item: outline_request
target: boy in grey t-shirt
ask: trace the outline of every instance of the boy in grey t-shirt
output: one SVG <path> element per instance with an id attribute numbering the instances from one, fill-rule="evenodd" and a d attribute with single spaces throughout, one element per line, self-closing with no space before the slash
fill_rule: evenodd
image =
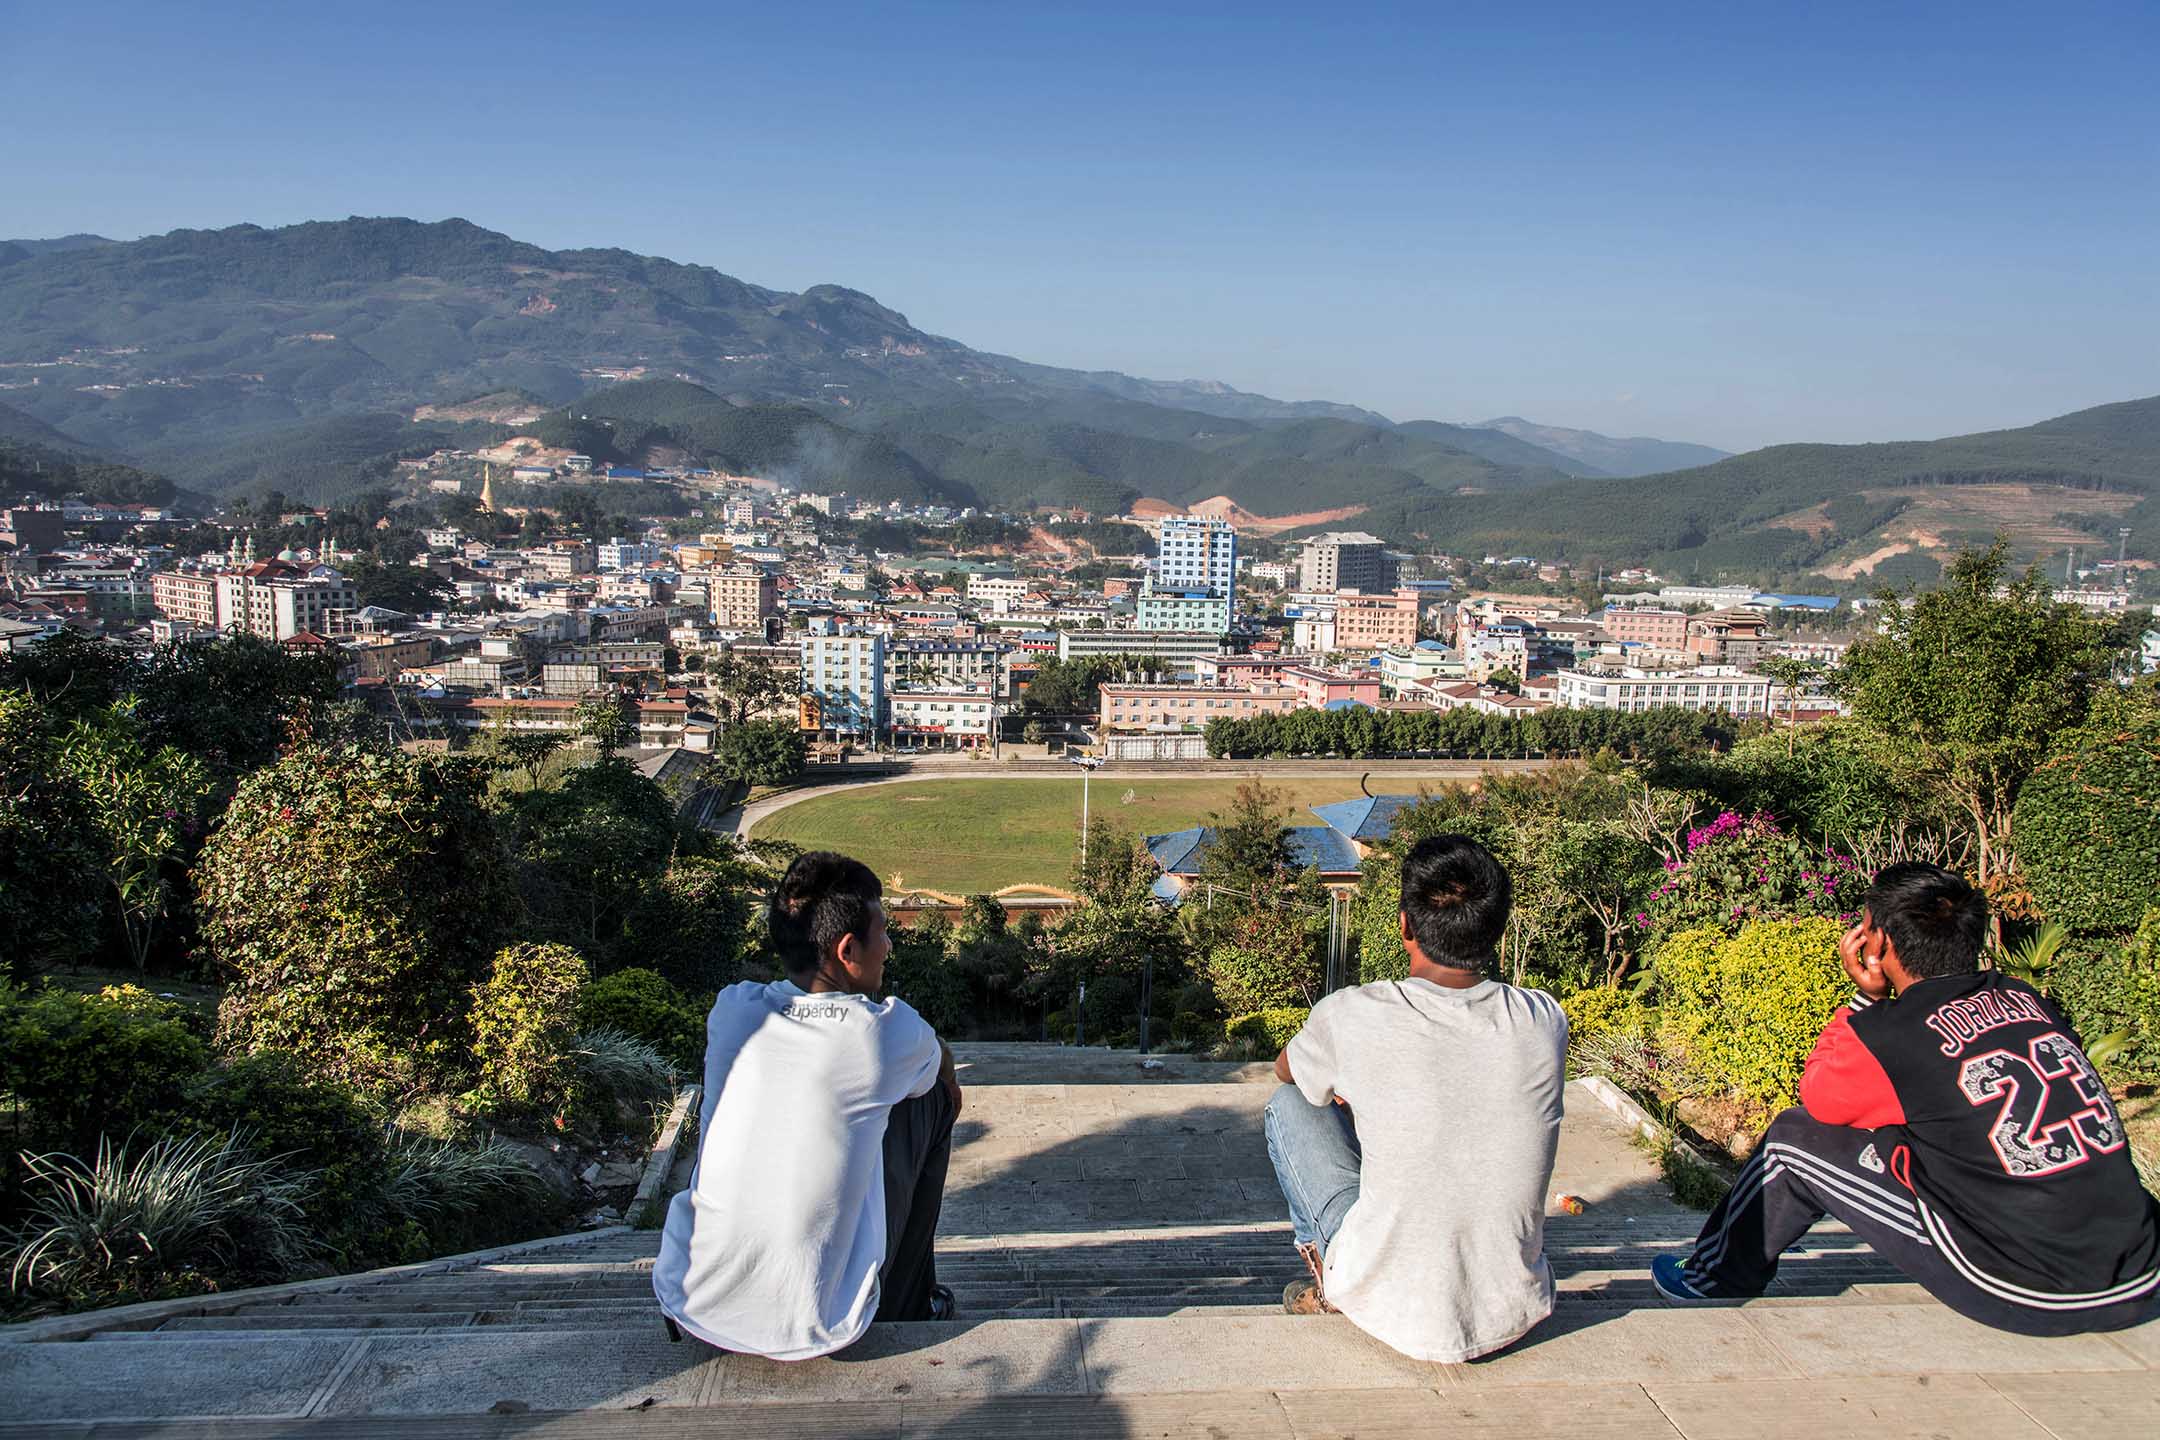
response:
<path id="1" fill-rule="evenodd" d="M 1380 1341 L 1413 1358 L 1452 1364 L 1503 1348 L 1552 1312 L 1554 1283 L 1543 1254 L 1544 1200 L 1557 1149 L 1565 1077 L 1566 1019 L 1551 996 L 1485 978 L 1512 903 L 1509 876 L 1487 851 L 1465 836 L 1441 835 L 1419 841 L 1403 862 L 1401 928 L 1410 963 L 1409 978 L 1337 992 L 1321 1002 L 1275 1062 L 1281 1087 L 1264 1115 L 1268 1145 L 1311 1279 L 1292 1283 L 1284 1299 L 1291 1314 L 1338 1310 Z"/>

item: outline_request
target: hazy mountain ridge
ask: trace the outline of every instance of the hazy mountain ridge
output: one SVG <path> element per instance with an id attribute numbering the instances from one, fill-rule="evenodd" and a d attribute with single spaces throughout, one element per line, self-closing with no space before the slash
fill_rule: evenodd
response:
<path id="1" fill-rule="evenodd" d="M 1668 472 L 1709 464 L 1728 457 L 1730 453 L 1703 445 L 1644 437 L 1615 438 L 1587 430 L 1537 424 L 1515 415 L 1484 422 L 1479 428 L 1503 432 L 1525 442 L 1580 462 L 1592 473 L 1629 477 Z"/>
<path id="2" fill-rule="evenodd" d="M 120 460 L 151 462 L 178 479 L 229 493 L 272 485 L 317 498 L 392 475 L 394 456 L 504 435 L 500 415 L 412 418 L 419 409 L 504 396 L 554 408 L 533 425 L 588 453 L 672 454 L 874 498 L 1120 510 L 1143 496 L 1185 506 L 1221 494 L 1255 515 L 1284 517 L 1362 506 L 1357 523 L 1410 545 L 1622 564 L 1652 562 L 1671 574 L 1861 578 L 1905 554 L 1920 560 L 2007 528 L 2026 553 L 2111 541 L 2119 524 L 2135 525 L 2134 555 L 2160 541 L 2160 400 L 2105 406 L 2014 430 L 1877 446 L 1795 445 L 1724 458 L 1708 447 L 1500 420 L 1487 427 L 1394 421 L 1351 405 L 1276 400 L 1206 381 L 1155 381 L 1036 365 L 928 333 L 867 294 L 832 284 L 791 295 L 700 267 L 608 248 L 553 252 L 466 223 L 385 219 L 181 232 L 120 244 L 83 236 L 0 253 L 0 394 L 42 432 L 8 441 L 16 454 L 94 451 L 102 484 L 133 487 Z M 51 485 L 56 470 L 35 458 L 28 473 Z"/>
<path id="3" fill-rule="evenodd" d="M 1398 432 L 1385 417 L 1345 405 L 1277 401 L 1203 381 L 1160 382 L 1032 365 L 927 333 L 867 294 L 830 284 L 796 294 L 764 289 L 711 269 L 609 249 L 552 252 L 461 221 L 359 220 L 177 232 L 130 243 L 58 247 L 0 269 L 0 366 L 33 382 L 12 392 L 26 410 L 108 451 L 150 456 L 182 478 L 229 489 L 261 467 L 235 456 L 282 454 L 334 417 L 381 417 L 497 391 L 527 392 L 550 404 L 585 403 L 617 382 L 681 381 L 735 405 L 800 407 L 868 440 L 820 443 L 800 472 L 808 484 L 859 478 L 883 499 L 930 495 L 1107 508 L 1147 493 L 1175 500 L 1225 492 L 1253 510 L 1295 513 L 1321 503 L 1364 503 L 1428 484 L 1442 493 L 1535 485 L 1580 467 L 1497 433 L 1436 426 Z M 665 403 L 686 430 L 733 435 L 713 457 L 727 459 L 741 427 L 679 413 L 706 403 L 678 394 Z M 818 457 L 846 452 L 855 461 L 821 477 Z M 781 428 L 815 432 L 799 415 Z M 931 416 L 961 419 L 956 435 Z M 1346 430 L 1297 431 L 1320 422 Z"/>

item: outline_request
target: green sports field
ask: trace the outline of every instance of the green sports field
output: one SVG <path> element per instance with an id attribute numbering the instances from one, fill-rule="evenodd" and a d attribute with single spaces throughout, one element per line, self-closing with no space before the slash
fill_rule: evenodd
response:
<path id="1" fill-rule="evenodd" d="M 889 886 L 962 894 L 991 892 L 1015 884 L 1066 886 L 1075 857 L 1081 814 L 1081 782 L 1077 773 L 1071 780 L 1030 778 L 946 780 L 857 787 L 797 803 L 763 818 L 754 828 L 754 837 L 785 840 L 809 848 L 838 850 L 864 860 Z M 1233 778 L 1190 780 L 1116 776 L 1093 779 L 1090 812 L 1136 834 L 1161 833 L 1204 823 L 1208 814 L 1225 809 L 1240 781 Z M 1268 781 L 1296 811 L 1291 824 L 1319 824 L 1306 807 L 1357 797 L 1360 792 L 1356 778 Z"/>

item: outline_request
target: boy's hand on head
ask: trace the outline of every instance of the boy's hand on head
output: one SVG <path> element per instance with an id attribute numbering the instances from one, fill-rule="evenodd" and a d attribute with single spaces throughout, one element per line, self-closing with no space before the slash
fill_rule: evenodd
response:
<path id="1" fill-rule="evenodd" d="M 1889 996 L 1892 986 L 1881 968 L 1878 948 L 1869 942 L 1869 930 L 1865 924 L 1854 924 L 1841 938 L 1838 947 L 1839 958 L 1846 974 L 1861 994 L 1871 1000 L 1883 1000 Z"/>

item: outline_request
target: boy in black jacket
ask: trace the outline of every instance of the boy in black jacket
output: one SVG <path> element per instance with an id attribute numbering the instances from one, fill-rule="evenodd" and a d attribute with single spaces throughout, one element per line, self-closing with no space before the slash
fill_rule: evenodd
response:
<path id="1" fill-rule="evenodd" d="M 1836 1216 L 1944 1304 L 1984 1324 L 2027 1335 L 2060 1335 L 2122 1328 L 2143 1319 L 2160 1287 L 2160 1205 L 2143 1189 L 2131 1161 L 2121 1120 L 2071 1026 L 2047 999 L 2019 980 L 1978 967 L 1988 907 L 1972 886 L 1940 867 L 1910 862 L 1882 870 L 1868 892 L 1863 920 L 1842 938 L 1839 954 L 1859 993 L 1828 1024 L 1806 1066 L 1798 1106 L 1779 1114 L 1685 1261 L 1661 1256 L 1652 1267 L 1658 1290 L 1674 1302 L 1760 1295 L 1776 1273 L 1779 1256 L 1825 1214 Z"/>

